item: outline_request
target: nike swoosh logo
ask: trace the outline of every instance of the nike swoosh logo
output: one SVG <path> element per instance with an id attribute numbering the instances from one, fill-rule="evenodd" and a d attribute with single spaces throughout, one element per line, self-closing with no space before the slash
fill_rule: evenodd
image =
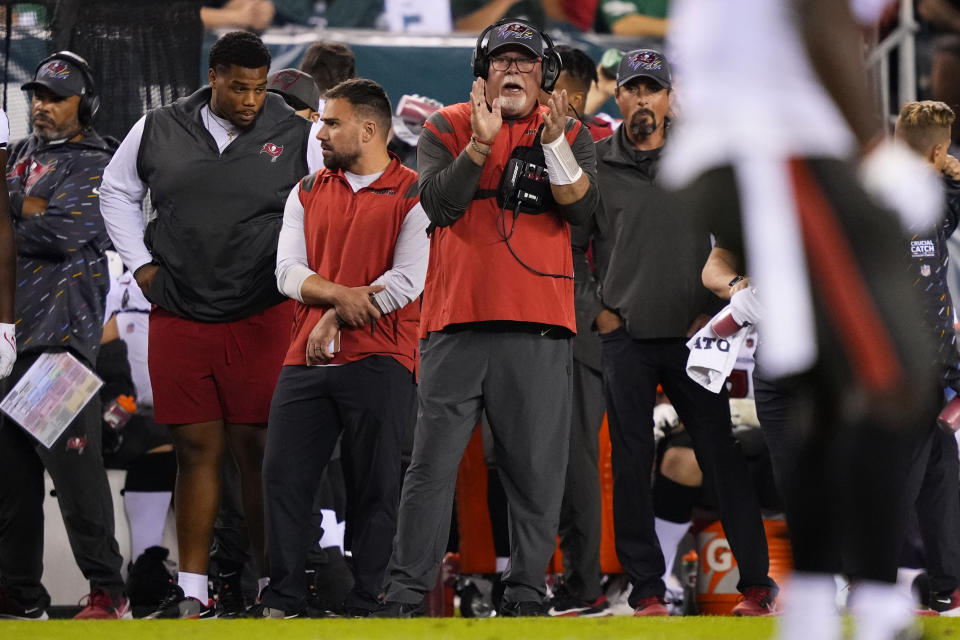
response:
<path id="1" fill-rule="evenodd" d="M 557 610 L 555 607 L 551 607 L 548 611 L 548 615 L 553 616 L 568 616 L 579 613 L 583 611 L 587 610 L 588 607 L 580 608 L 573 608 L 561 610 Z"/>

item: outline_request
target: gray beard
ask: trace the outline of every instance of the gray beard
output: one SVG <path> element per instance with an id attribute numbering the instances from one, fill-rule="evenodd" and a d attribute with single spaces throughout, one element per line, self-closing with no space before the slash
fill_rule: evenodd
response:
<path id="1" fill-rule="evenodd" d="M 525 115 L 521 113 L 527 97 L 523 96 L 505 98 L 501 96 L 499 99 L 502 113 L 508 116 L 516 116 Z"/>
<path id="2" fill-rule="evenodd" d="M 524 108 L 527 97 L 525 91 L 524 94 L 519 96 L 506 98 L 502 96 L 499 97 L 500 105 L 502 113 L 510 117 L 516 117 L 526 115 L 520 111 Z M 515 75 L 510 75 L 504 78 L 504 84 L 511 82 L 520 86 L 524 86 L 523 82 L 523 78 Z"/>
<path id="3" fill-rule="evenodd" d="M 33 133 L 39 139 L 47 143 L 52 143 L 65 141 L 75 136 L 83 130 L 81 129 L 72 130 L 63 128 L 59 129 L 38 129 L 34 128 Z"/>

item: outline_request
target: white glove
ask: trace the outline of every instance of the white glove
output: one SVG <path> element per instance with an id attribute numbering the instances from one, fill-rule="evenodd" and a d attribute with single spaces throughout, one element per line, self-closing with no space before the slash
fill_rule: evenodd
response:
<path id="1" fill-rule="evenodd" d="M 9 376 L 16 361 L 17 353 L 15 334 L 15 324 L 0 323 L 0 379 Z"/>
<path id="2" fill-rule="evenodd" d="M 0 149 L 5 148 L 9 141 L 10 131 L 8 118 L 5 112 L 0 108 Z"/>
<path id="3" fill-rule="evenodd" d="M 935 225 L 943 215 L 944 199 L 942 183 L 933 166 L 902 143 L 889 139 L 876 146 L 862 162 L 859 171 L 860 179 L 866 191 L 879 203 L 890 208 L 897 213 L 904 227 L 911 231 L 924 231 Z"/>
<path id="4" fill-rule="evenodd" d="M 656 405 L 653 410 L 654 431 L 655 439 L 657 442 L 679 424 L 679 417 L 673 405 L 669 403 L 661 403 Z"/>
<path id="5" fill-rule="evenodd" d="M 752 288 L 746 288 L 738 291 L 733 294 L 730 299 L 730 306 L 732 318 L 740 326 L 758 324 L 762 316 L 760 304 L 756 294 L 756 290 Z"/>

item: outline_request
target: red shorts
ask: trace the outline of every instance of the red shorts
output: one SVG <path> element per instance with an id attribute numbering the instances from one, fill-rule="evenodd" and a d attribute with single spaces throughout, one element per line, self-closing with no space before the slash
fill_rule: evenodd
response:
<path id="1" fill-rule="evenodd" d="M 157 307 L 150 313 L 148 364 L 154 398 L 155 421 L 164 424 L 186 424 L 220 420 L 237 424 L 267 423 L 270 402 L 289 343 L 293 318 L 293 302 L 284 302 L 255 315 L 237 321 L 220 323 L 203 323 L 184 319 Z"/>

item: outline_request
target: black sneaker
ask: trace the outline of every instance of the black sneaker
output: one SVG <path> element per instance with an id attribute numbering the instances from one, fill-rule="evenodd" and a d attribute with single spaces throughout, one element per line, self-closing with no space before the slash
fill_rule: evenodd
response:
<path id="1" fill-rule="evenodd" d="M 558 595 L 551 599 L 546 607 L 547 615 L 555 617 L 602 617 L 611 615 L 609 602 L 604 594 L 592 601 L 582 600 L 567 594 L 563 596 Z"/>
<path id="2" fill-rule="evenodd" d="M 49 617 L 44 606 L 40 603 L 35 603 L 29 606 L 22 604 L 11 596 L 7 594 L 5 590 L 0 589 L 0 619 L 22 620 L 35 621 L 48 620 Z"/>
<path id="3" fill-rule="evenodd" d="M 932 595 L 930 603 L 930 608 L 938 613 L 942 616 L 951 617 L 955 617 L 960 616 L 960 589 L 956 589 L 950 592 L 941 593 Z"/>
<path id="4" fill-rule="evenodd" d="M 305 612 L 302 610 L 293 612 L 289 612 L 268 606 L 262 603 L 257 603 L 249 608 L 244 615 L 245 618 L 270 619 L 289 619 L 305 617 Z"/>
<path id="5" fill-rule="evenodd" d="M 542 603 L 535 601 L 520 601 L 516 602 L 506 601 L 502 601 L 497 614 L 504 617 L 543 617 L 548 615 Z"/>
<path id="6" fill-rule="evenodd" d="M 334 613 L 338 615 L 343 613 L 343 607 L 345 600 L 355 584 L 353 572 L 338 548 L 332 547 L 321 550 L 306 568 L 307 596 L 307 604 L 310 611 Z"/>
<path id="7" fill-rule="evenodd" d="M 126 588 L 131 605 L 137 607 L 156 607 L 164 598 L 168 590 L 173 577 L 166 566 L 169 550 L 160 546 L 154 546 L 146 549 L 129 567 Z"/>
<path id="8" fill-rule="evenodd" d="M 171 583 L 165 597 L 154 612 L 145 617 L 149 619 L 210 619 L 218 617 L 214 601 L 210 600 L 205 604 L 195 598 L 185 596 L 183 591 L 178 585 Z"/>
<path id="9" fill-rule="evenodd" d="M 425 608 L 423 602 L 417 603 L 406 603 L 391 601 L 384 601 L 377 609 L 371 612 L 368 617 L 373 618 L 408 618 L 421 617 L 425 615 Z"/>
<path id="10" fill-rule="evenodd" d="M 242 572 L 238 571 L 218 573 L 214 580 L 214 588 L 217 616 L 221 618 L 232 618 L 245 617 L 247 609 L 242 592 Z"/>

